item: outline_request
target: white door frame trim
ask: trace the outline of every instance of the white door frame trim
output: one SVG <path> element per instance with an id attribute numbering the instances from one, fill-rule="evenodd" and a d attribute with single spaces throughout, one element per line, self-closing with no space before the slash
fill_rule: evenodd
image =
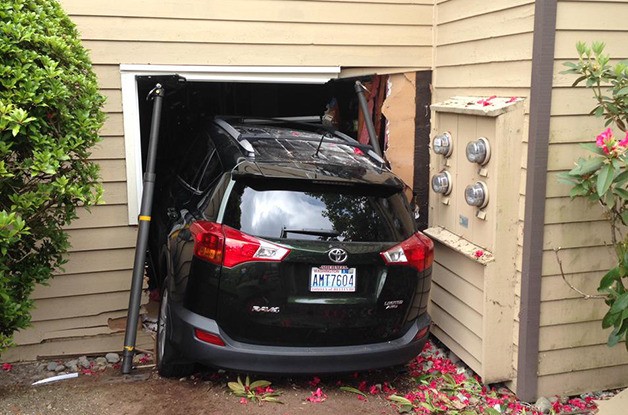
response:
<path id="1" fill-rule="evenodd" d="M 141 158 L 139 110 L 139 100 L 136 76 L 177 74 L 192 82 L 241 82 L 274 83 L 313 84 L 323 84 L 340 76 L 341 67 L 311 66 L 300 67 L 292 66 L 199 66 L 173 65 L 150 65 L 120 64 L 126 167 L 126 175 L 129 225 L 137 225 L 143 184 Z"/>

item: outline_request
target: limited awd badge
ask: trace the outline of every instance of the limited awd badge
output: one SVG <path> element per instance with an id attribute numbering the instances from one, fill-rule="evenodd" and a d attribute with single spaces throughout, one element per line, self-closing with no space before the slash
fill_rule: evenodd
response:
<path id="1" fill-rule="evenodd" d="M 392 309 L 396 309 L 403 304 L 404 301 L 402 300 L 393 300 L 391 301 L 385 301 L 384 304 L 386 310 Z"/>
<path id="2" fill-rule="evenodd" d="M 333 248 L 328 252 L 328 256 L 331 261 L 335 263 L 343 263 L 347 260 L 348 256 L 348 254 L 344 249 L 338 248 Z"/>
<path id="3" fill-rule="evenodd" d="M 254 305 L 250 308 L 252 312 L 263 313 L 279 313 L 280 311 L 280 307 L 276 307 L 260 306 Z"/>

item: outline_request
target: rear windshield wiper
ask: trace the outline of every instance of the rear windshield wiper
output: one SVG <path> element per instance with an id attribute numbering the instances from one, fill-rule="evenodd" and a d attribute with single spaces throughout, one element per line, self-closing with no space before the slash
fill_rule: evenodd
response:
<path id="1" fill-rule="evenodd" d="M 340 235 L 340 232 L 334 230 L 316 229 L 297 229 L 299 228 L 292 229 L 283 227 L 280 238 L 285 238 L 288 233 L 294 233 L 303 235 L 307 235 L 329 237 L 336 237 Z"/>

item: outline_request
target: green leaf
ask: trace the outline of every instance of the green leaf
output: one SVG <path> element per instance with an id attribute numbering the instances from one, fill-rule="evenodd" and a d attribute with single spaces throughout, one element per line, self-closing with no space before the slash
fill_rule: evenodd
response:
<path id="1" fill-rule="evenodd" d="M 367 396 L 367 395 L 358 389 L 353 387 L 347 386 L 342 386 L 341 385 L 340 390 L 344 391 L 361 395 L 365 397 Z M 391 397 L 389 397 L 389 399 L 393 396 L 397 396 L 395 395 L 391 395 Z M 408 399 L 404 398 L 402 398 L 406 400 Z M 394 400 L 395 399 L 390 399 L 392 400 Z"/>
<path id="2" fill-rule="evenodd" d="M 596 145 L 596 143 L 581 143 L 580 146 L 581 147 L 589 151 L 602 156 L 605 156 L 605 154 L 601 148 Z"/>
<path id="3" fill-rule="evenodd" d="M 612 183 L 614 175 L 614 170 L 612 164 L 607 164 L 599 170 L 597 181 L 597 193 L 600 198 L 607 192 L 609 188 Z"/>
<path id="4" fill-rule="evenodd" d="M 628 210 L 624 210 L 621 214 L 621 216 L 620 214 L 622 222 L 624 225 L 628 225 Z"/>
<path id="5" fill-rule="evenodd" d="M 625 170 L 615 177 L 614 182 L 618 185 L 620 185 L 628 181 L 628 169 L 626 170 Z"/>
<path id="6" fill-rule="evenodd" d="M 600 282 L 598 289 L 598 291 L 601 291 L 610 288 L 614 282 L 618 280 L 620 277 L 620 272 L 619 267 L 615 267 L 607 272 L 603 277 Z"/>
<path id="7" fill-rule="evenodd" d="M 609 335 L 607 343 L 608 347 L 613 347 L 618 344 L 621 340 L 623 336 L 623 335 L 618 334 L 619 330 L 620 329 L 616 329 L 612 331 Z"/>
<path id="8" fill-rule="evenodd" d="M 241 383 L 237 382 L 228 382 L 228 384 L 227 384 L 230 390 L 231 390 L 234 392 L 244 392 L 245 388 L 244 387 Z"/>
<path id="9" fill-rule="evenodd" d="M 581 82 L 586 79 L 587 79 L 587 76 L 581 76 L 575 80 L 572 84 L 572 87 L 574 87 L 576 86 Z M 573 73 L 578 73 L 575 71 L 563 71 L 566 73 L 568 72 Z"/>
<path id="10" fill-rule="evenodd" d="M 281 404 L 283 404 L 277 397 L 273 396 L 266 396 L 260 399 L 261 401 L 278 403 Z"/>
<path id="11" fill-rule="evenodd" d="M 628 308 L 628 292 L 621 294 L 617 299 L 616 299 L 611 308 L 609 312 L 613 314 L 623 312 L 624 309 Z"/>
<path id="12" fill-rule="evenodd" d="M 570 197 L 573 198 L 580 196 L 584 196 L 588 194 L 590 192 L 581 184 L 579 184 L 575 186 L 570 190 Z"/>
<path id="13" fill-rule="evenodd" d="M 251 383 L 250 386 L 251 389 L 254 389 L 258 387 L 266 387 L 271 385 L 271 382 L 264 380 L 258 380 Z"/>
<path id="14" fill-rule="evenodd" d="M 496 409 L 491 407 L 487 407 L 486 409 L 485 407 L 485 413 L 489 415 L 502 415 L 500 411 L 496 410 Z"/>
<path id="15" fill-rule="evenodd" d="M 575 175 L 585 175 L 589 173 L 593 172 L 599 169 L 604 163 L 604 158 L 590 158 L 586 160 L 582 161 L 582 163 L 579 161 L 578 165 L 571 170 L 568 174 Z"/>
<path id="16" fill-rule="evenodd" d="M 628 200 L 628 191 L 622 188 L 615 188 L 614 190 L 613 188 L 613 193 L 614 193 L 621 197 L 622 199 L 627 200 Z"/>
<path id="17" fill-rule="evenodd" d="M 398 403 L 405 405 L 409 405 L 412 406 L 412 402 L 408 399 L 404 397 L 394 394 L 389 396 L 388 395 L 387 399 L 392 401 Z"/>
<path id="18" fill-rule="evenodd" d="M 621 318 L 622 314 L 620 313 L 614 313 L 607 312 L 603 318 L 602 323 L 602 328 L 605 329 L 614 326 L 616 322 L 617 321 Z"/>

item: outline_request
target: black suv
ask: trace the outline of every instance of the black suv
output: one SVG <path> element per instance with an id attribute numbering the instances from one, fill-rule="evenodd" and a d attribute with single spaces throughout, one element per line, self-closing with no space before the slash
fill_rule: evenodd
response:
<path id="1" fill-rule="evenodd" d="M 162 246 L 157 256 L 152 247 L 151 257 L 159 257 L 162 292 L 157 339 L 157 358 L 159 373 L 165 376 L 180 376 L 192 370 L 195 363 L 249 372 L 278 373 L 323 373 L 356 371 L 402 364 L 419 354 L 428 335 L 431 320 L 427 312 L 433 257 L 433 242 L 417 230 L 404 190 L 406 185 L 386 167 L 384 161 L 370 148 L 341 133 L 324 127 L 278 120 L 260 120 L 236 118 L 215 118 L 196 127 L 181 164 L 174 171 L 160 201 Z"/>

